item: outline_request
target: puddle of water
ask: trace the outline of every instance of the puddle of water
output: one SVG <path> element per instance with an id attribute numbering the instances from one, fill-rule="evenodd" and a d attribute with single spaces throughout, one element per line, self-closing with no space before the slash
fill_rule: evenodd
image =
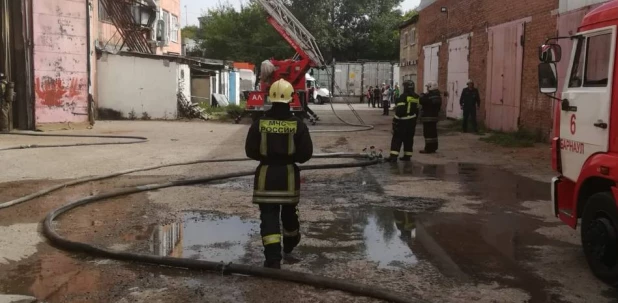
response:
<path id="1" fill-rule="evenodd" d="M 367 259 L 376 262 L 380 268 L 390 268 L 398 265 L 407 264 L 416 264 L 418 261 L 412 250 L 412 246 L 415 235 L 414 220 L 411 213 L 406 213 L 398 211 L 391 212 L 393 217 L 389 216 L 387 212 L 382 212 L 382 216 L 386 215 L 388 217 L 380 220 L 380 212 L 378 211 L 370 214 L 367 219 L 367 223 L 363 229 L 365 252 Z M 395 220 L 394 216 L 399 216 L 402 221 Z M 397 229 L 396 234 L 392 233 L 393 227 Z M 406 226 L 405 217 L 408 217 L 408 226 Z"/>
<path id="2" fill-rule="evenodd" d="M 456 182 L 462 184 L 466 194 L 491 202 L 502 203 L 511 203 L 527 201 L 544 200 L 550 200 L 549 183 L 541 182 L 515 174 L 504 169 L 495 166 L 466 163 L 449 163 L 445 165 L 433 165 L 431 164 L 425 165 L 414 162 L 410 163 L 399 163 L 395 165 L 379 167 L 374 170 L 378 178 L 388 178 L 389 174 L 400 175 L 407 175 L 415 177 L 423 177 L 445 181 Z"/>
<path id="3" fill-rule="evenodd" d="M 326 224 L 302 224 L 301 228 L 306 229 L 308 233 L 296 251 L 295 257 L 313 261 L 307 262 L 315 265 L 332 262 L 326 253 L 334 254 L 343 259 L 362 259 L 376 262 L 381 269 L 416 264 L 417 259 L 411 248 L 415 234 L 413 214 L 378 208 L 365 208 L 347 214 L 342 212 L 337 214 L 344 219 Z M 188 212 L 183 215 L 183 221 L 155 227 L 151 239 L 151 252 L 157 255 L 198 259 L 220 262 L 246 263 L 262 259 L 262 247 L 250 247 L 259 243 L 259 222 L 252 220 L 245 220 L 235 216 L 223 216 L 198 212 Z M 341 247 L 336 244 L 345 242 L 352 244 L 347 247 Z M 314 246 L 316 238 L 322 243 L 332 244 Z"/>
<path id="4" fill-rule="evenodd" d="M 246 245 L 250 242 L 253 235 L 259 233 L 259 223 L 255 221 L 245 220 L 238 217 L 228 217 L 205 213 L 195 212 L 186 212 L 183 216 L 182 222 L 178 222 L 162 226 L 156 226 L 152 236 L 151 247 L 151 252 L 157 255 L 206 260 L 218 262 L 238 262 L 247 254 Z"/>

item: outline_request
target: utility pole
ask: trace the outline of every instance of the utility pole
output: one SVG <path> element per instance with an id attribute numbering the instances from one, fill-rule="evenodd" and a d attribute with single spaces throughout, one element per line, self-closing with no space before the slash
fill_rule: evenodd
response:
<path id="1" fill-rule="evenodd" d="M 184 6 L 185 10 L 185 26 L 188 26 L 188 14 L 187 5 Z"/>

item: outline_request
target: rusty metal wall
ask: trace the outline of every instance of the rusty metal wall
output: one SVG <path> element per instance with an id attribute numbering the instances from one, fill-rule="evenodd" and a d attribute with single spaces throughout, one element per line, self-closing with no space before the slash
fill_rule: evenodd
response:
<path id="1" fill-rule="evenodd" d="M 33 52 L 34 70 L 35 110 L 35 120 L 37 125 L 48 123 L 83 123 L 88 122 L 88 79 L 87 62 L 88 58 L 87 49 L 88 40 L 87 33 L 87 0 L 33 0 L 33 32 L 34 48 Z"/>
<path id="2" fill-rule="evenodd" d="M 7 77 L 8 81 L 15 83 L 15 90 L 16 96 L 13 102 L 12 110 L 9 114 L 9 118 L 12 122 L 10 128 L 27 129 L 31 129 L 34 127 L 33 120 L 32 74 L 31 55 L 31 49 L 27 42 L 31 40 L 31 0 L 18 1 L 4 0 L 0 0 L 0 72 L 4 73 Z"/>

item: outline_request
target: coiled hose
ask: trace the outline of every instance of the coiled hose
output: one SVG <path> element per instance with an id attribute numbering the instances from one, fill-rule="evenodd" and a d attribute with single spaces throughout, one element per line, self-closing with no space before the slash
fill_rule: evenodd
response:
<path id="1" fill-rule="evenodd" d="M 43 232 L 47 239 L 55 246 L 64 250 L 124 261 L 138 262 L 198 270 L 212 271 L 231 274 L 242 274 L 273 279 L 300 283 L 317 287 L 333 289 L 393 302 L 424 302 L 419 299 L 375 287 L 332 278 L 324 277 L 311 274 L 283 270 L 279 270 L 232 263 L 226 264 L 209 261 L 167 257 L 116 251 L 94 246 L 90 244 L 74 241 L 64 238 L 55 231 L 53 224 L 55 219 L 76 208 L 108 199 L 153 190 L 178 186 L 185 186 L 206 183 L 219 180 L 254 175 L 253 170 L 182 180 L 176 180 L 160 184 L 148 184 L 83 198 L 51 211 L 46 217 L 43 223 Z M 353 163 L 328 164 L 300 166 L 300 170 L 334 169 L 339 168 L 364 167 L 377 164 L 379 159 Z M 332 156 L 339 157 L 346 154 Z M 328 158 L 329 154 L 323 157 Z"/>

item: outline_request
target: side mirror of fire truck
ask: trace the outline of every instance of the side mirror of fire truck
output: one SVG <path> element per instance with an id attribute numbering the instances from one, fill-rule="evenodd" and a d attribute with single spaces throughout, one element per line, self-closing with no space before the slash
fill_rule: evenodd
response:
<path id="1" fill-rule="evenodd" d="M 561 58 L 561 46 L 557 44 L 544 44 L 539 47 L 539 60 L 542 62 L 547 63 L 551 63 L 560 62 Z"/>
<path id="2" fill-rule="evenodd" d="M 556 67 L 555 63 L 551 62 L 551 63 L 547 62 L 543 62 L 538 65 L 538 73 L 539 89 L 541 93 L 546 94 L 552 94 L 557 92 L 557 78 Z"/>

